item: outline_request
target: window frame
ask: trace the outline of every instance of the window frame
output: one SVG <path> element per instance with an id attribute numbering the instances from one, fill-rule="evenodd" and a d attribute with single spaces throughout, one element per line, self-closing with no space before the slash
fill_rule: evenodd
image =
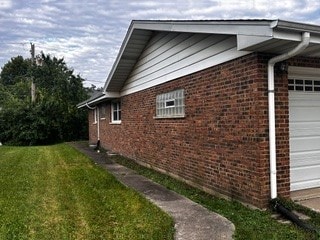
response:
<path id="1" fill-rule="evenodd" d="M 156 95 L 156 113 L 154 118 L 156 119 L 171 118 L 185 118 L 185 93 L 184 89 L 177 89 L 172 91 Z"/>
<path id="2" fill-rule="evenodd" d="M 299 92 L 312 93 L 319 93 L 320 91 L 320 78 L 315 79 L 311 78 L 305 78 L 302 77 L 298 78 L 288 78 L 288 90 L 291 91 Z"/>
<path id="3" fill-rule="evenodd" d="M 121 101 L 114 101 L 112 102 L 111 103 L 111 122 L 109 123 L 114 124 L 121 124 Z M 113 119 L 115 118 L 115 111 L 117 114 L 117 119 Z"/>

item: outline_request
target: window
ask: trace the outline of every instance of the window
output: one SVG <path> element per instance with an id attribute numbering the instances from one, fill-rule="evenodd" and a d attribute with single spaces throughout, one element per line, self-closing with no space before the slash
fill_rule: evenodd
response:
<path id="1" fill-rule="evenodd" d="M 156 101 L 156 118 L 168 118 L 183 117 L 185 116 L 184 91 L 183 89 L 179 89 L 174 91 L 158 95 L 157 94 Z"/>
<path id="2" fill-rule="evenodd" d="M 119 102 L 113 102 L 111 106 L 112 106 L 112 108 L 111 113 L 112 111 L 111 122 L 114 123 L 121 123 L 121 103 Z"/>
<path id="3" fill-rule="evenodd" d="M 313 92 L 320 92 L 320 80 L 311 80 L 293 79 L 289 79 L 288 90 L 296 91 Z"/>

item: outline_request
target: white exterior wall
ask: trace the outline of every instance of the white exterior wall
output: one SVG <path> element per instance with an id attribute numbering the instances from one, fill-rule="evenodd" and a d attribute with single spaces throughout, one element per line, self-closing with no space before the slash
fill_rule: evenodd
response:
<path id="1" fill-rule="evenodd" d="M 164 83 L 169 81 L 210 67 L 245 55 L 251 53 L 246 51 L 237 51 L 237 42 L 235 36 L 198 34 L 184 33 L 160 32 L 153 36 L 141 55 L 137 63 L 123 87 L 121 91 L 121 96 L 125 95 L 146 89 L 153 86 Z"/>

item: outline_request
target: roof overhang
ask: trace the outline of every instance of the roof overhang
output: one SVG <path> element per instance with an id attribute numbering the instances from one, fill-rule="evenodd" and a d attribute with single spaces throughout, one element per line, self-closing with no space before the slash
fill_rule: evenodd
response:
<path id="1" fill-rule="evenodd" d="M 126 80 L 129 76 L 138 59 L 154 32 L 166 31 L 167 32 L 186 32 L 193 33 L 214 34 L 235 35 L 237 38 L 237 49 L 240 51 L 256 51 L 277 54 L 281 54 L 295 47 L 301 40 L 301 36 L 303 32 L 311 32 L 311 37 L 310 46 L 303 52 L 300 55 L 311 57 L 320 57 L 320 26 L 279 20 L 226 20 L 204 21 L 152 21 L 134 20 L 131 23 L 114 64 L 109 74 L 104 87 L 104 93 L 113 92 L 120 92 Z"/>
<path id="2" fill-rule="evenodd" d="M 82 108 L 86 107 L 89 108 L 93 108 L 98 104 L 102 102 L 103 102 L 114 99 L 120 98 L 120 96 L 119 92 L 108 92 L 106 93 L 101 93 L 83 102 L 78 104 L 77 107 L 78 108 Z"/>

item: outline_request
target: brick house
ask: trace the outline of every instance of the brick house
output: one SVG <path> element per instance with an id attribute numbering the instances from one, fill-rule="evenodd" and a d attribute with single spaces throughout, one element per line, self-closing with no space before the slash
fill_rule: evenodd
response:
<path id="1" fill-rule="evenodd" d="M 267 206 L 269 200 L 280 196 L 288 198 L 291 192 L 302 189 L 320 187 L 320 26 L 277 20 L 223 20 L 219 21 L 132 21 L 117 58 L 106 81 L 103 93 L 78 105 L 89 109 L 90 143 L 96 143 L 99 139 L 102 146 L 145 165 L 168 174 L 211 193 L 216 193 L 263 208 Z"/>

